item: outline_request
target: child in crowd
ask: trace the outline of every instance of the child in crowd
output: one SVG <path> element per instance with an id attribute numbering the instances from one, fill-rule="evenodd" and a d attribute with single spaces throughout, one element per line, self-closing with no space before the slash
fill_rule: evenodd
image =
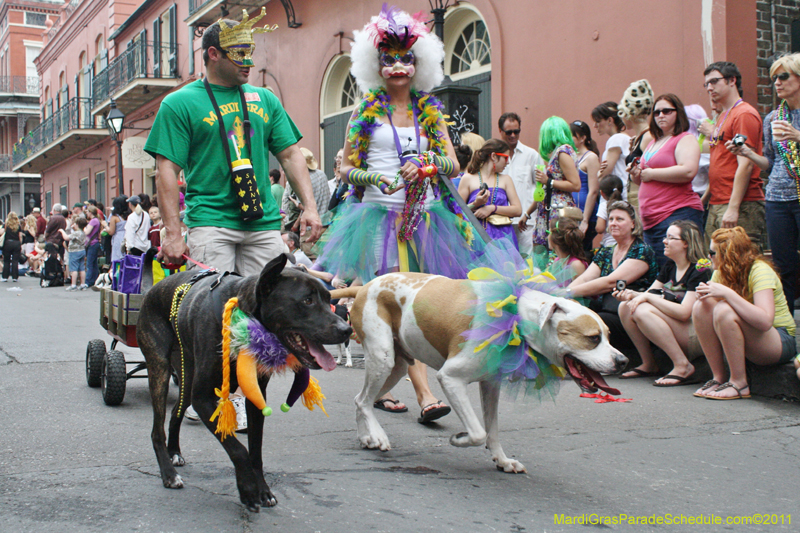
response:
<path id="1" fill-rule="evenodd" d="M 71 286 L 66 289 L 68 291 L 84 290 L 88 288 L 85 282 L 86 278 L 85 264 L 86 252 L 85 246 L 86 236 L 84 228 L 89 224 L 85 217 L 75 217 L 71 227 L 73 231 L 68 235 L 62 228 L 60 231 L 64 239 L 68 241 L 69 263 L 69 268 L 71 276 Z M 77 285 L 77 281 L 80 274 L 80 286 Z"/>
<path id="2" fill-rule="evenodd" d="M 548 239 L 548 244 L 557 257 L 550 270 L 557 270 L 570 269 L 570 275 L 564 286 L 568 285 L 572 280 L 584 272 L 588 266 L 583 249 L 583 234 L 580 230 L 578 221 L 570 218 L 563 217 L 550 221 L 550 233 Z"/>
<path id="3" fill-rule="evenodd" d="M 152 247 L 160 248 L 161 237 L 160 239 L 161 222 L 160 209 L 156 206 L 151 206 L 148 212 L 151 220 L 151 227 L 149 231 L 149 239 Z"/>
<path id="4" fill-rule="evenodd" d="M 622 200 L 623 191 L 624 191 L 622 180 L 616 176 L 612 175 L 608 175 L 600 179 L 599 184 L 600 195 L 602 199 L 598 207 L 596 227 L 596 236 L 593 242 L 593 249 L 609 246 L 613 246 L 615 242 L 612 236 L 606 231 L 608 214 L 607 210 L 607 206 L 617 201 Z"/>

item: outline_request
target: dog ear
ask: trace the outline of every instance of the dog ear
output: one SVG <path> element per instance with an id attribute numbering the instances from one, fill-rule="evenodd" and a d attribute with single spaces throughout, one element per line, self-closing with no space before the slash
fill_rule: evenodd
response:
<path id="1" fill-rule="evenodd" d="M 259 278 L 256 290 L 259 300 L 263 300 L 271 291 L 277 283 L 286 264 L 288 259 L 287 254 L 281 254 L 272 260 L 263 268 Z"/>
<path id="2" fill-rule="evenodd" d="M 538 323 L 540 330 L 544 328 L 547 323 L 552 317 L 555 312 L 559 310 L 564 311 L 559 305 L 555 299 L 549 302 L 545 301 L 541 307 L 539 313 L 539 319 Z"/>

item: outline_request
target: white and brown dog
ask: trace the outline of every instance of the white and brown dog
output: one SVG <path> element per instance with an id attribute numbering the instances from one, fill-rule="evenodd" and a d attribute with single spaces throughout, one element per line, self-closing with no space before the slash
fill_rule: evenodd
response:
<path id="1" fill-rule="evenodd" d="M 462 334 L 470 328 L 471 316 L 467 313 L 477 298 L 471 281 L 414 273 L 396 273 L 382 276 L 364 286 L 332 292 L 333 297 L 357 297 L 351 312 L 351 322 L 362 342 L 365 354 L 366 377 L 363 390 L 356 396 L 358 435 L 362 447 L 390 450 L 390 441 L 374 414 L 373 403 L 394 386 L 406 374 L 408 365 L 416 359 L 438 370 L 437 377 L 452 407 L 468 431 L 451 436 L 450 444 L 460 447 L 486 445 L 498 469 L 512 473 L 526 472 L 524 465 L 506 456 L 498 439 L 499 382 L 490 375 L 480 375 L 483 361 L 480 355 L 474 353 L 475 341 L 467 342 Z M 608 386 L 600 374 L 620 372 L 628 360 L 609 344 L 607 328 L 598 315 L 576 302 L 532 290 L 522 294 L 517 303 L 520 319 L 538 324 L 539 334 L 524 336 L 527 344 L 554 364 L 564 367 L 572 378 L 584 389 L 597 387 L 613 394 L 620 392 Z M 466 386 L 479 380 L 485 429 L 481 424 L 467 396 Z"/>

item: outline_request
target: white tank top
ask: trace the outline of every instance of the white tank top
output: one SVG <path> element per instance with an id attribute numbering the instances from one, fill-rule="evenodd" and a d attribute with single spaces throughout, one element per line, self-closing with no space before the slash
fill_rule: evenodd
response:
<path id="1" fill-rule="evenodd" d="M 367 154 L 368 172 L 378 172 L 393 179 L 400 167 L 400 161 L 398 156 L 391 125 L 380 122 L 373 132 Z M 377 186 L 367 185 L 361 202 L 370 202 L 396 208 L 405 205 L 405 188 L 391 195 L 384 195 Z M 417 149 L 415 137 L 415 127 L 397 128 L 402 151 Z M 429 185 L 425 204 L 428 208 L 433 203 L 433 193 Z M 426 151 L 428 147 L 428 139 L 421 135 L 420 142 L 421 151 Z"/>

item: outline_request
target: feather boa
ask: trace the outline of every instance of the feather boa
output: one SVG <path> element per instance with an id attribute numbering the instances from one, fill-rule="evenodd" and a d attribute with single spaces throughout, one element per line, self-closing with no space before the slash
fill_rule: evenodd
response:
<path id="1" fill-rule="evenodd" d="M 250 317 L 237 307 L 233 311 L 230 324 L 231 340 L 230 346 L 232 361 L 242 351 L 247 351 L 257 359 L 259 375 L 266 375 L 283 372 L 288 367 L 296 371 L 302 366 L 295 357 L 291 356 L 286 348 L 275 335 L 269 331 L 258 321 Z"/>

